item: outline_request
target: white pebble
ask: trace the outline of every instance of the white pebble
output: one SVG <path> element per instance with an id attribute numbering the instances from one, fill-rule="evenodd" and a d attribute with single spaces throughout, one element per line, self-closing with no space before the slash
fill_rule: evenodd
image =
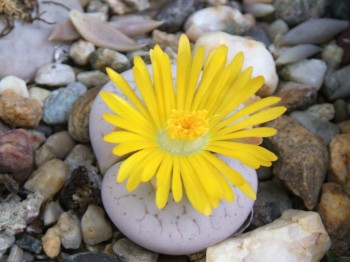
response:
<path id="1" fill-rule="evenodd" d="M 71 249 L 76 249 L 80 247 L 82 237 L 81 233 L 80 224 L 79 218 L 74 214 L 67 212 L 63 213 L 62 213 L 56 225 L 57 229 L 58 229 L 62 244 L 64 248 Z"/>
<path id="2" fill-rule="evenodd" d="M 58 201 L 52 201 L 46 205 L 43 216 L 43 221 L 45 226 L 50 225 L 56 222 L 60 216 L 63 212 L 63 210 Z"/>
<path id="3" fill-rule="evenodd" d="M 22 262 L 23 260 L 23 250 L 16 245 L 15 245 L 11 248 L 7 261 L 10 262 Z"/>
<path id="4" fill-rule="evenodd" d="M 88 58 L 90 54 L 94 51 L 95 51 L 95 47 L 92 43 L 82 40 L 80 40 L 72 44 L 70 51 L 70 56 L 77 65 L 86 65 L 88 62 Z"/>
<path id="5" fill-rule="evenodd" d="M 81 220 L 81 226 L 83 237 L 84 242 L 88 245 L 95 245 L 100 243 L 111 238 L 112 236 L 112 229 L 111 224 L 107 220 L 105 216 L 104 210 L 102 208 L 95 205 L 90 205 L 84 214 Z"/>
<path id="6" fill-rule="evenodd" d="M 20 78 L 13 76 L 10 75 L 3 78 L 0 82 L 0 93 L 1 93 L 5 90 L 9 89 L 14 91 L 15 92 L 19 95 L 23 97 L 29 97 L 29 95 L 27 87 L 26 82 Z"/>
<path id="7" fill-rule="evenodd" d="M 65 64 L 52 63 L 41 66 L 38 70 L 35 77 L 35 82 L 38 84 L 52 86 L 66 86 L 66 85 L 75 81 L 75 74 L 71 66 Z"/>

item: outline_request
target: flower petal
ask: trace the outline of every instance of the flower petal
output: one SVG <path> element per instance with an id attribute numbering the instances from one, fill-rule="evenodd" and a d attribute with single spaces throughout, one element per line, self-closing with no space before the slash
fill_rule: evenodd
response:
<path id="1" fill-rule="evenodd" d="M 169 154 L 165 154 L 165 156 L 157 172 L 156 179 L 157 186 L 156 193 L 156 204 L 159 209 L 160 209 L 164 208 L 168 200 L 172 175 L 171 172 L 173 164 L 173 162 L 172 158 Z"/>
<path id="2" fill-rule="evenodd" d="M 179 162 L 178 157 L 175 156 L 174 159 L 173 167 L 172 182 L 172 191 L 173 197 L 175 202 L 179 202 L 182 199 L 183 191 L 181 176 Z"/>

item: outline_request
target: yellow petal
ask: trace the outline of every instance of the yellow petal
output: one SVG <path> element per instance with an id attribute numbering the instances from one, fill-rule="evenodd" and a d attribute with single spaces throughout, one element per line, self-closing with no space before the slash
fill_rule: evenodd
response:
<path id="1" fill-rule="evenodd" d="M 142 172 L 141 177 L 142 182 L 147 182 L 151 180 L 156 174 L 156 172 L 163 160 L 165 156 L 165 152 L 161 150 L 156 150 L 154 155 L 153 155 L 152 159 L 144 168 Z"/>
<path id="2" fill-rule="evenodd" d="M 163 209 L 166 204 L 168 200 L 169 196 L 170 187 L 171 181 L 171 173 L 173 162 L 171 155 L 167 154 L 165 154 L 165 156 L 157 172 L 156 179 L 157 186 L 156 193 L 156 204 L 159 209 Z"/>
<path id="3" fill-rule="evenodd" d="M 172 192 L 175 203 L 181 201 L 183 192 L 181 176 L 180 170 L 179 161 L 177 156 L 174 156 L 173 170 L 172 179 Z"/>
<path id="4" fill-rule="evenodd" d="M 219 131 L 213 135 L 211 136 L 210 140 L 212 141 L 216 141 L 220 140 L 220 141 L 236 139 L 240 138 L 259 137 L 269 137 L 275 135 L 277 132 L 277 130 L 273 128 L 267 127 L 256 127 L 258 128 L 247 129 L 230 133 L 223 135 Z"/>
<path id="5" fill-rule="evenodd" d="M 146 137 L 136 133 L 125 131 L 114 131 L 104 136 L 104 141 L 111 143 L 121 143 L 135 141 L 149 141 L 150 139 Z M 151 141 L 155 141 L 155 136 L 153 140 L 152 138 Z"/>
<path id="6" fill-rule="evenodd" d="M 118 156 L 122 156 L 127 154 L 133 152 L 143 149 L 152 148 L 156 148 L 158 147 L 157 144 L 151 141 L 133 141 L 131 142 L 123 143 L 119 144 L 112 149 L 112 153 Z"/>

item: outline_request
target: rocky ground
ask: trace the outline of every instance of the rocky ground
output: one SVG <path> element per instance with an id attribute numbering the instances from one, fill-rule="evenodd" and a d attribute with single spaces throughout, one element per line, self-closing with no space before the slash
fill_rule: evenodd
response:
<path id="1" fill-rule="evenodd" d="M 102 175 L 90 144 L 89 127 L 90 108 L 98 92 L 109 80 L 105 72 L 107 66 L 121 73 L 131 68 L 135 53 L 149 62 L 148 50 L 158 43 L 174 60 L 180 33 L 185 32 L 194 45 L 198 40 L 210 45 L 216 36 L 201 38 L 203 34 L 212 31 L 223 31 L 229 34 L 249 37 L 264 44 L 273 57 L 277 72 L 276 78 L 267 76 L 267 88 L 261 96 L 274 94 L 282 98 L 280 104 L 289 108 L 285 115 L 267 125 L 278 129 L 277 135 L 264 141 L 264 145 L 280 157 L 271 168 L 258 169 L 259 187 L 250 225 L 246 231 L 252 231 L 226 243 L 232 250 L 241 243 L 253 243 L 245 249 L 253 256 L 246 261 L 262 261 L 257 254 L 269 256 L 275 242 L 290 248 L 289 253 L 298 253 L 302 246 L 305 251 L 297 260 L 278 259 L 265 261 L 318 261 L 329 247 L 334 257 L 350 256 L 350 104 L 348 98 L 350 94 L 350 2 L 346 0 L 246 0 L 240 1 L 218 0 L 174 0 L 170 1 L 132 0 L 56 0 L 38 2 L 40 16 L 35 16 L 35 6 L 19 6 L 22 10 L 33 11 L 32 16 L 11 8 L 11 1 L 0 1 L 0 29 L 4 35 L 0 40 L 0 261 L 159 261 L 163 262 L 206 261 L 206 252 L 179 256 L 168 256 L 146 250 L 127 239 L 110 221 L 105 213 L 100 194 Z M 207 253 L 207 261 L 214 261 L 227 254 L 218 247 L 210 247 Z M 266 72 L 266 60 L 252 57 L 262 63 L 262 73 Z M 273 235 L 284 236 L 276 240 Z M 6 21 L 14 28 L 6 27 Z"/>

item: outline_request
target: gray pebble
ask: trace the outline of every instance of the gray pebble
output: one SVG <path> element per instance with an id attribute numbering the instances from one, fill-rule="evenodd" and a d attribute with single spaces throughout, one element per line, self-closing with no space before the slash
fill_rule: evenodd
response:
<path id="1" fill-rule="evenodd" d="M 43 213 L 43 217 L 42 219 L 45 226 L 47 226 L 55 223 L 63 212 L 64 212 L 58 201 L 51 201 L 46 205 L 44 210 Z"/>
<path id="2" fill-rule="evenodd" d="M 345 100 L 341 99 L 337 99 L 334 103 L 335 113 L 335 123 L 338 123 L 347 120 L 348 118 L 347 104 Z"/>
<path id="3" fill-rule="evenodd" d="M 114 253 L 118 255 L 123 261 L 128 262 L 156 262 L 158 257 L 158 254 L 151 251 L 145 249 L 126 238 L 124 238 L 119 240 L 113 245 L 113 249 Z"/>
<path id="4" fill-rule="evenodd" d="M 10 262 L 21 262 L 25 261 L 23 255 L 24 257 L 23 250 L 16 245 L 13 245 L 9 253 L 9 255 L 7 261 Z"/>
<path id="5" fill-rule="evenodd" d="M 38 84 L 52 86 L 64 86 L 70 83 L 75 81 L 75 74 L 71 66 L 65 64 L 51 63 L 52 64 L 47 64 L 40 67 L 37 72 L 35 78 L 35 82 Z"/>
<path id="6" fill-rule="evenodd" d="M 77 100 L 80 95 L 86 91 L 86 87 L 80 83 L 76 83 L 70 85 L 66 87 L 57 89 L 50 93 L 50 94 L 46 99 L 44 103 L 42 120 L 48 124 L 62 124 L 67 123 L 70 111 L 73 106 L 74 102 Z"/>
<path id="7" fill-rule="evenodd" d="M 12 247 L 15 242 L 15 237 L 11 235 L 7 235 L 7 234 L 3 232 L 4 233 L 0 233 L 0 257 L 6 252 L 8 248 Z"/>
<path id="8" fill-rule="evenodd" d="M 289 28 L 285 21 L 281 20 L 282 19 L 278 19 L 276 20 L 270 24 L 270 25 L 267 32 L 272 42 L 273 41 L 274 41 L 277 36 L 281 36 L 288 32 Z"/>
<path id="9" fill-rule="evenodd" d="M 31 253 L 40 254 L 43 248 L 41 242 L 41 240 L 30 235 L 24 234 L 17 238 L 16 243 L 17 246 L 24 250 L 31 252 Z"/>
<path id="10" fill-rule="evenodd" d="M 89 58 L 90 64 L 91 64 L 93 68 L 97 69 L 103 72 L 105 72 L 107 66 L 118 72 L 122 72 L 130 68 L 131 66 L 130 62 L 127 57 L 123 54 L 113 50 L 106 48 L 99 48 L 95 51 L 90 54 Z"/>
<path id="11" fill-rule="evenodd" d="M 327 64 L 328 65 L 334 69 L 337 69 L 340 65 L 342 61 L 344 51 L 343 50 L 343 49 L 334 42 L 332 40 L 332 42 L 328 44 L 323 48 L 321 56 L 323 61 L 325 61 Z"/>
<path id="12" fill-rule="evenodd" d="M 324 103 L 320 104 L 317 104 L 310 107 L 306 110 L 306 111 L 314 116 L 315 116 L 326 121 L 329 121 L 333 119 L 335 115 L 335 109 L 333 104 L 329 103 Z"/>
<path id="13" fill-rule="evenodd" d="M 109 77 L 104 73 L 98 70 L 93 70 L 95 71 L 87 71 L 79 73 L 77 76 L 78 81 L 80 82 L 89 88 L 96 87 L 101 87 L 105 85 L 109 80 Z"/>
<path id="14" fill-rule="evenodd" d="M 62 245 L 67 249 L 76 249 L 80 247 L 82 238 L 80 226 L 80 221 L 78 217 L 74 213 L 70 212 L 65 212 L 63 213 L 62 213 L 56 225 L 55 226 L 58 230 Z"/>
<path id="15" fill-rule="evenodd" d="M 257 25 L 250 29 L 245 35 L 250 37 L 257 41 L 264 43 L 267 46 L 269 46 L 271 42 L 264 27 L 261 25 L 257 24 Z"/>
<path id="16" fill-rule="evenodd" d="M 334 137 L 340 132 L 339 128 L 335 125 L 327 121 L 326 121 L 314 116 L 307 112 L 303 111 L 294 111 L 289 115 L 293 118 L 298 121 L 301 125 L 312 133 L 322 138 L 326 144 L 329 144 L 333 138 Z"/>
<path id="17" fill-rule="evenodd" d="M 325 77 L 325 87 L 324 92 L 329 99 L 335 99 L 349 96 L 350 94 L 350 83 L 349 79 L 350 71 L 350 65 L 349 65 L 335 71 L 331 69 L 328 70 Z"/>
<path id="18" fill-rule="evenodd" d="M 69 262 L 94 262 L 98 261 L 105 262 L 122 262 L 115 256 L 110 256 L 104 253 L 100 252 L 87 252 L 83 253 L 79 253 L 72 255 L 69 256 L 67 260 Z"/>
<path id="19" fill-rule="evenodd" d="M 70 152 L 65 159 L 64 162 L 68 165 L 69 169 L 73 169 L 80 165 L 84 165 L 89 166 L 87 165 L 92 165 L 95 160 L 95 156 L 92 151 L 90 147 L 82 144 L 77 144 Z"/>
<path id="20" fill-rule="evenodd" d="M 56 45 L 54 48 L 53 56 L 54 60 L 54 63 L 62 63 L 68 61 L 69 57 L 70 49 L 71 49 L 71 45 L 65 44 L 59 44 L 61 45 Z"/>

